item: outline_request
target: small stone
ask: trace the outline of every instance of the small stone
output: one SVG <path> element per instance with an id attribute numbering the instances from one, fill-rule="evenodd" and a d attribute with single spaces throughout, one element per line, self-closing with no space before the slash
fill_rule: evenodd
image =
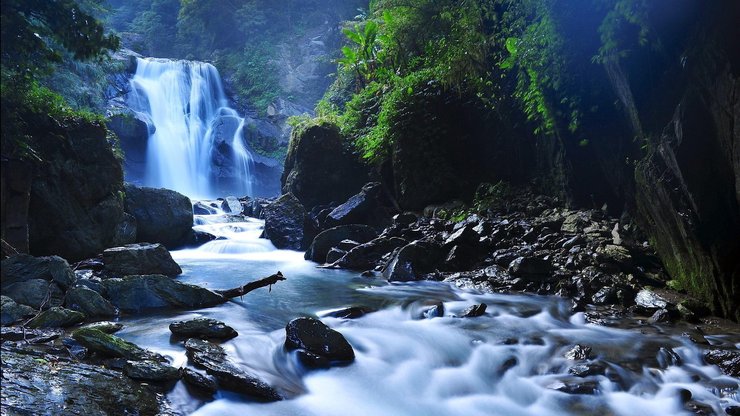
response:
<path id="1" fill-rule="evenodd" d="M 547 386 L 547 388 L 570 394 L 595 394 L 598 389 L 598 383 L 594 381 L 576 382 L 578 381 L 558 381 Z"/>
<path id="2" fill-rule="evenodd" d="M 329 312 L 323 315 L 324 316 L 347 319 L 354 319 L 363 316 L 368 313 L 373 312 L 373 310 L 369 308 L 362 306 L 353 306 L 344 308 L 334 311 Z"/>
<path id="3" fill-rule="evenodd" d="M 644 289 L 639 291 L 635 298 L 635 302 L 637 306 L 647 309 L 664 309 L 668 307 L 669 303 L 664 299 L 657 294 L 647 289 Z"/>
<path id="4" fill-rule="evenodd" d="M 591 355 L 592 349 L 591 347 L 582 345 L 581 344 L 577 344 L 572 348 L 565 354 L 565 358 L 571 360 L 585 360 L 589 359 Z"/>
<path id="5" fill-rule="evenodd" d="M 117 322 L 103 321 L 99 321 L 101 322 L 96 322 L 85 325 L 81 328 L 86 328 L 98 330 L 108 334 L 112 334 L 121 330 L 125 326 L 122 324 Z"/>
<path id="6" fill-rule="evenodd" d="M 591 363 L 581 364 L 568 368 L 568 373 L 579 377 L 585 377 L 597 375 L 602 375 L 605 373 L 606 367 L 603 363 L 594 362 L 596 363 Z"/>
<path id="7" fill-rule="evenodd" d="M 473 305 L 469 307 L 462 311 L 460 316 L 464 318 L 468 318 L 477 317 L 484 315 L 487 308 L 487 305 L 484 303 L 480 303 L 482 304 Z"/>
<path id="8" fill-rule="evenodd" d="M 183 337 L 194 337 L 202 339 L 216 338 L 217 339 L 230 339 L 239 335 L 233 328 L 218 320 L 207 318 L 196 318 L 191 320 L 174 322 L 169 325 L 170 331 L 174 334 Z"/>

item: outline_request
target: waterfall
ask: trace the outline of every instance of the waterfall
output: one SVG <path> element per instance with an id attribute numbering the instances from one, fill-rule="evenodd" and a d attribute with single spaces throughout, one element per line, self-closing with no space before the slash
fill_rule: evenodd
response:
<path id="1" fill-rule="evenodd" d="M 243 141 L 244 119 L 233 109 L 229 107 L 217 69 L 211 64 L 200 62 L 147 58 L 138 58 L 136 72 L 131 81 L 131 93 L 128 100 L 132 109 L 145 114 L 153 126 L 147 145 L 146 166 L 144 185 L 172 189 L 194 198 L 210 198 L 226 194 L 253 195 L 250 171 L 253 164 L 252 156 Z"/>

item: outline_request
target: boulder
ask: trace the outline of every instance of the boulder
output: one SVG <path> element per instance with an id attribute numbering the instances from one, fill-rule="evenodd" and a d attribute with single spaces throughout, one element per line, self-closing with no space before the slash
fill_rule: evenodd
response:
<path id="1" fill-rule="evenodd" d="M 407 241 L 398 237 L 379 237 L 369 242 L 356 246 L 349 251 L 341 258 L 333 264 L 339 267 L 354 270 L 366 270 L 375 267 L 376 263 L 380 260 L 382 256 L 394 250 L 407 244 Z"/>
<path id="2" fill-rule="evenodd" d="M 224 340 L 236 337 L 238 334 L 233 328 L 220 321 L 208 318 L 196 318 L 191 320 L 174 322 L 169 325 L 170 331 L 177 336 L 186 337 L 193 337 L 203 339 L 215 338 Z"/>
<path id="3" fill-rule="evenodd" d="M 461 312 L 460 316 L 464 318 L 477 317 L 484 315 L 487 308 L 487 306 L 484 302 L 480 304 L 472 305 Z"/>
<path id="4" fill-rule="evenodd" d="M 390 260 L 383 271 L 383 276 L 389 281 L 410 281 L 417 280 L 420 274 L 432 271 L 441 263 L 443 254 L 440 246 L 434 243 L 417 240 L 401 248 Z"/>
<path id="5" fill-rule="evenodd" d="M 545 277 L 549 276 L 553 269 L 549 261 L 536 257 L 518 257 L 509 264 L 508 270 L 510 274 L 514 276 L 528 278 Z"/>
<path id="6" fill-rule="evenodd" d="M 343 257 L 347 252 L 343 250 L 336 248 L 332 248 L 327 254 L 325 261 L 326 262 L 324 263 L 331 264 L 337 261 Z"/>
<path id="7" fill-rule="evenodd" d="M 150 274 L 162 274 L 170 276 L 175 276 L 182 273 L 180 266 L 173 260 L 168 250 L 162 244 L 140 243 L 107 249 L 103 253 L 103 259 L 106 270 L 113 274 L 120 276 Z"/>
<path id="8" fill-rule="evenodd" d="M 736 350 L 730 350 L 712 349 L 704 352 L 704 359 L 707 363 L 718 366 L 728 376 L 737 378 L 740 377 L 740 353 Z"/>
<path id="9" fill-rule="evenodd" d="M 0 296 L 0 324 L 3 326 L 10 325 L 16 323 L 32 316 L 36 313 L 36 310 L 28 306 L 19 304 L 8 297 L 3 295 L 4 296 Z"/>
<path id="10" fill-rule="evenodd" d="M 275 401 L 282 400 L 281 396 L 271 387 L 256 377 L 247 373 L 229 360 L 223 348 L 210 342 L 196 339 L 188 339 L 185 343 L 186 353 L 189 360 L 195 365 L 205 369 L 207 373 L 215 377 L 220 387 L 232 391 L 250 396 L 262 401 Z"/>
<path id="11" fill-rule="evenodd" d="M 368 176 L 367 169 L 359 162 L 359 158 L 346 148 L 338 127 L 327 123 L 322 123 L 294 129 L 292 134 L 281 180 L 283 194 L 291 193 L 309 210 L 315 206 L 326 204 L 335 201 L 345 201 L 367 182 Z"/>
<path id="12" fill-rule="evenodd" d="M 172 190 L 140 187 L 130 184 L 125 184 L 125 211 L 130 214 L 136 219 L 137 229 L 137 242 L 161 243 L 169 248 L 176 248 L 189 242 L 193 224 L 193 211 L 191 202 L 189 198 Z"/>
<path id="13" fill-rule="evenodd" d="M 28 214 L 30 253 L 36 255 L 58 255 L 70 261 L 75 261 L 91 257 L 101 252 L 104 248 L 130 243 L 130 223 L 124 214 L 123 191 L 123 172 L 121 164 L 107 138 L 109 132 L 102 123 L 88 121 L 83 118 L 60 120 L 49 117 L 30 127 L 33 132 L 27 144 L 38 154 L 38 162 L 34 162 L 34 169 Z"/>
<path id="14" fill-rule="evenodd" d="M 14 342 L 22 341 L 23 344 L 38 344 L 47 343 L 55 340 L 64 335 L 64 331 L 60 328 L 42 329 L 36 329 L 18 326 L 14 327 L 5 327 L 1 329 L 0 336 L 3 342 L 7 341 Z"/>
<path id="15" fill-rule="evenodd" d="M 17 303 L 29 306 L 37 310 L 52 307 L 61 306 L 63 303 L 64 292 L 60 289 L 56 283 L 40 279 L 32 279 L 30 280 L 14 283 L 4 289 L 4 294 L 11 298 Z"/>
<path id="16" fill-rule="evenodd" d="M 75 280 L 75 276 L 67 261 L 58 256 L 36 257 L 25 254 L 18 254 L 2 260 L 1 271 L 1 283 L 3 288 L 15 282 L 21 282 L 34 279 L 40 279 L 56 283 L 60 288 L 65 289 L 71 286 Z"/>
<path id="17" fill-rule="evenodd" d="M 95 329 L 108 334 L 112 334 L 119 331 L 123 329 L 124 325 L 118 322 L 104 321 L 96 322 L 84 325 L 83 328 Z"/>
<path id="18" fill-rule="evenodd" d="M 288 351 L 299 350 L 307 353 L 302 360 L 308 367 L 319 368 L 335 364 L 347 364 L 353 362 L 355 357 L 352 347 L 340 333 L 330 328 L 317 319 L 303 317 L 294 319 L 287 324 L 285 346 Z"/>
<path id="19" fill-rule="evenodd" d="M 172 381 L 180 379 L 180 373 L 179 369 L 159 362 L 145 360 L 147 361 L 128 361 L 123 368 L 123 373 L 127 376 L 133 379 L 145 381 L 159 382 Z"/>
<path id="20" fill-rule="evenodd" d="M 304 244 L 304 228 L 306 213 L 299 200 L 293 195 L 288 193 L 283 195 L 275 201 L 264 208 L 263 213 L 265 221 L 265 225 L 263 237 L 269 239 L 278 249 L 286 249 L 299 250 L 303 248 Z"/>
<path id="21" fill-rule="evenodd" d="M 378 182 L 372 182 L 363 186 L 360 192 L 352 196 L 345 202 L 333 209 L 328 215 L 325 220 L 325 225 L 329 227 L 350 224 L 367 224 L 377 226 L 383 226 L 391 223 L 391 218 L 383 201 L 385 198 L 383 186 Z"/>
<path id="22" fill-rule="evenodd" d="M 639 307 L 649 310 L 653 310 L 662 309 L 668 308 L 670 304 L 664 299 L 659 295 L 652 291 L 645 289 L 638 292 L 635 298 L 635 304 Z"/>
<path id="23" fill-rule="evenodd" d="M 84 321 L 86 316 L 83 313 L 60 307 L 53 307 L 43 311 L 38 315 L 28 322 L 27 326 L 33 328 L 48 328 L 67 327 L 75 325 Z"/>
<path id="24" fill-rule="evenodd" d="M 215 378 L 209 375 L 202 374 L 190 368 L 182 368 L 182 379 L 189 385 L 209 395 L 213 395 L 217 392 L 218 388 L 217 382 Z"/>
<path id="25" fill-rule="evenodd" d="M 97 317 L 111 317 L 116 315 L 117 311 L 115 307 L 110 302 L 104 298 L 97 292 L 85 287 L 75 287 L 68 290 L 65 297 L 65 306 L 70 309 L 81 312 L 88 317 L 92 318 Z"/>
<path id="26" fill-rule="evenodd" d="M 356 224 L 350 225 L 343 225 L 331 228 L 321 232 L 314 238 L 305 254 L 305 259 L 320 262 L 324 262 L 330 249 L 339 245 L 340 242 L 347 239 L 353 240 L 359 243 L 365 243 L 377 237 L 377 233 L 373 228 L 366 225 Z"/>
<path id="27" fill-rule="evenodd" d="M 2 375 L 2 413 L 24 415 L 50 415 L 54 414 L 85 415 L 100 415 L 129 414 L 148 415 L 167 414 L 168 407 L 156 392 L 124 376 L 120 372 L 93 365 L 85 364 L 69 360 L 60 360 L 47 356 L 40 357 L 30 354 L 23 354 L 3 348 L 2 353 L 3 368 Z"/>
<path id="28" fill-rule="evenodd" d="M 214 306 L 225 302 L 225 298 L 217 293 L 201 287 L 180 282 L 163 275 L 134 275 L 122 278 L 106 279 L 103 283 L 111 303 L 124 312 L 138 312 L 149 309 L 168 308 L 189 308 L 193 309 Z"/>
<path id="29" fill-rule="evenodd" d="M 143 349 L 134 344 L 124 340 L 116 336 L 91 328 L 80 328 L 72 333 L 72 338 L 91 351 L 98 353 L 104 356 L 119 358 L 123 358 L 127 360 L 153 360 L 162 362 L 166 361 L 162 356 Z"/>
<path id="30" fill-rule="evenodd" d="M 243 208 L 241 203 L 236 197 L 232 196 L 228 196 L 221 202 L 221 208 L 225 213 L 233 215 L 241 215 L 243 212 Z"/>
<path id="31" fill-rule="evenodd" d="M 321 316 L 325 316 L 346 319 L 353 319 L 358 318 L 374 311 L 374 310 L 367 307 L 361 306 L 351 306 L 328 312 Z"/>

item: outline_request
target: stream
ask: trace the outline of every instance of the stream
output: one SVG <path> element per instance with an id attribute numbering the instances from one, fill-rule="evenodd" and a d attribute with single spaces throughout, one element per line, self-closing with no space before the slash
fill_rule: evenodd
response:
<path id="1" fill-rule="evenodd" d="M 567 300 L 553 297 L 475 293 L 440 282 L 387 283 L 383 279 L 362 277 L 356 272 L 318 268 L 317 264 L 304 260 L 302 252 L 278 250 L 267 240 L 259 239 L 263 221 L 231 217 L 216 210 L 213 215 L 196 215 L 195 228 L 222 237 L 200 247 L 171 252 L 184 271 L 179 280 L 213 289 L 227 289 L 281 271 L 287 280 L 213 308 L 121 319 L 126 326 L 118 335 L 145 348 L 167 355 L 177 367 L 188 363 L 182 341 L 170 339 L 169 323 L 199 316 L 221 320 L 238 331 L 239 336 L 222 344 L 232 360 L 276 388 L 287 400 L 273 403 L 251 402 L 248 397 L 221 391 L 211 401 L 191 394 L 182 381 L 167 395 L 175 410 L 193 415 L 539 415 L 663 415 L 688 414 L 682 400 L 690 393 L 693 401 L 721 415 L 728 405 L 738 406 L 740 380 L 723 375 L 717 367 L 702 364 L 702 350 L 681 333 L 681 329 L 656 327 L 650 333 L 588 324 L 583 313 L 572 314 Z M 308 371 L 300 365 L 295 354 L 284 351 L 285 325 L 293 318 L 313 315 L 344 335 L 355 350 L 356 361 L 345 367 Z M 354 320 L 323 317 L 328 311 L 355 305 L 377 310 Z M 573 361 L 564 357 L 577 343 L 592 348 L 591 361 Z M 712 345 L 740 347 L 740 334 L 706 336 Z M 488 304 L 484 317 L 457 318 L 466 307 L 480 303 Z M 425 310 L 437 302 L 443 302 L 445 312 L 443 317 L 425 317 Z M 568 373 L 577 364 L 588 364 L 585 378 Z"/>

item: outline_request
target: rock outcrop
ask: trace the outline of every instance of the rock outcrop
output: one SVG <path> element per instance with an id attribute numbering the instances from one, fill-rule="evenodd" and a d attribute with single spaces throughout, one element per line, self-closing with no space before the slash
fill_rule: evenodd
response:
<path id="1" fill-rule="evenodd" d="M 262 212 L 265 220 L 265 226 L 263 234 L 263 238 L 268 238 L 278 249 L 288 249 L 299 250 L 304 248 L 304 229 L 306 221 L 306 213 L 304 207 L 300 202 L 293 194 L 287 193 L 265 207 Z"/>
<path id="2" fill-rule="evenodd" d="M 173 190 L 141 187 L 130 184 L 125 184 L 125 210 L 136 219 L 136 242 L 160 243 L 171 249 L 179 247 L 189 242 L 192 234 L 193 216 L 193 207 L 189 198 Z"/>

